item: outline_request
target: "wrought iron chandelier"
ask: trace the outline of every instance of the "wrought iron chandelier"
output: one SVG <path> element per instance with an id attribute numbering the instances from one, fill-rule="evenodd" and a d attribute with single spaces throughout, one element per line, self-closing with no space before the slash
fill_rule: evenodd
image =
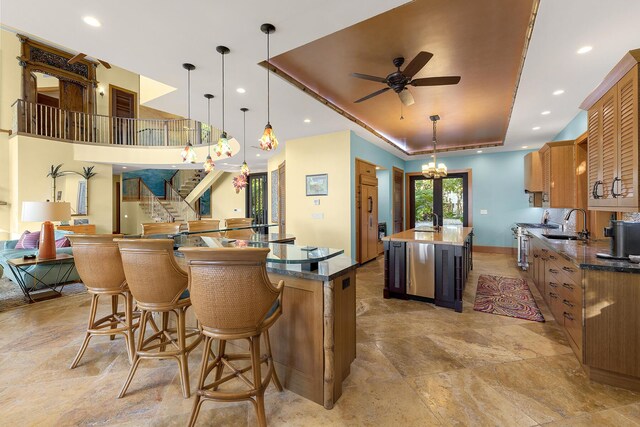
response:
<path id="1" fill-rule="evenodd" d="M 447 169 L 446 165 L 442 162 L 438 164 L 436 156 L 437 150 L 436 122 L 440 119 L 439 115 L 433 115 L 429 117 L 433 124 L 433 144 L 434 148 L 433 150 L 432 161 L 427 164 L 422 165 L 422 174 L 427 178 L 441 178 L 447 176 Z"/>

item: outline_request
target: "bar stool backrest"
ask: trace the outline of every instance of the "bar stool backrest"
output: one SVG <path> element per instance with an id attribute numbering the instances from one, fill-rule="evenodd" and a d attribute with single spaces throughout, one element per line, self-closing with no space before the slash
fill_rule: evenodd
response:
<path id="1" fill-rule="evenodd" d="M 186 272 L 180 268 L 173 254 L 174 241 L 170 239 L 118 239 L 117 242 L 119 247 L 125 274 L 131 292 L 139 305 L 144 305 L 145 309 L 162 308 L 175 303 L 187 288 L 188 282 L 188 277 Z"/>
<path id="2" fill-rule="evenodd" d="M 179 233 L 180 229 L 181 223 L 177 222 L 172 222 L 158 223 L 152 222 L 154 223 L 142 223 L 143 236 L 146 236 L 156 234 L 175 234 Z"/>
<path id="3" fill-rule="evenodd" d="M 246 239 L 251 238 L 255 233 L 255 229 L 242 229 L 238 230 L 230 230 L 225 233 L 225 238 Z M 243 227 L 251 226 L 253 222 L 253 218 L 229 218 L 225 220 L 226 228 Z"/>
<path id="4" fill-rule="evenodd" d="M 117 235 L 111 234 L 92 234 L 88 235 L 74 234 L 70 234 L 65 236 L 70 240 L 72 247 L 75 266 L 82 281 L 88 289 L 95 292 L 106 291 L 113 291 L 125 289 L 127 286 L 121 258 L 118 247 L 118 243 L 114 242 L 114 238 L 123 238 L 121 234 Z"/>
<path id="5" fill-rule="evenodd" d="M 206 220 L 188 221 L 188 231 L 193 233 L 194 232 L 203 232 L 197 234 L 211 237 L 222 237 L 221 232 L 211 232 L 211 230 L 215 230 L 219 229 L 220 220 Z"/>
<path id="6" fill-rule="evenodd" d="M 223 333 L 241 333 L 254 330 L 262 323 L 280 293 L 270 281 L 266 269 L 266 258 L 269 248 L 189 248 L 180 248 L 188 262 L 191 300 L 197 319 L 204 328 Z"/>

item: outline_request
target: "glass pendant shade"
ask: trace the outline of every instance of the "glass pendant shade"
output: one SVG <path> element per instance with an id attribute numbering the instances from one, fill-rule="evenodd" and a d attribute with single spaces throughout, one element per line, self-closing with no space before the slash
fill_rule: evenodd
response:
<path id="1" fill-rule="evenodd" d="M 206 173 L 208 173 L 215 169 L 215 165 L 210 155 L 208 155 L 205 162 L 204 161 L 203 168 Z"/>
<path id="2" fill-rule="evenodd" d="M 241 167 L 241 172 L 244 176 L 248 176 L 250 174 L 250 170 L 248 164 L 244 161 Z"/>
<path id="3" fill-rule="evenodd" d="M 195 163 L 197 159 L 197 156 L 195 151 L 191 143 L 189 141 L 183 150 L 182 149 L 181 156 L 183 160 L 183 163 Z"/>
<path id="4" fill-rule="evenodd" d="M 278 145 L 278 141 L 270 123 L 265 126 L 264 132 L 262 136 L 259 141 L 261 149 L 266 151 L 275 150 Z"/>
<path id="5" fill-rule="evenodd" d="M 218 157 L 225 155 L 228 157 L 232 157 L 232 150 L 229 144 L 228 136 L 227 136 L 226 132 L 223 132 L 220 137 L 214 149 L 215 152 Z"/>

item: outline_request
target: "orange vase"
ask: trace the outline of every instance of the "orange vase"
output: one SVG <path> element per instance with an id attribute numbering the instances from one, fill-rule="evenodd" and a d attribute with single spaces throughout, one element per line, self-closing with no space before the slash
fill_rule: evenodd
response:
<path id="1" fill-rule="evenodd" d="M 56 252 L 54 232 L 54 227 L 53 223 L 49 221 L 46 221 L 42 224 L 40 236 L 39 245 L 38 259 L 52 259 L 56 258 Z"/>

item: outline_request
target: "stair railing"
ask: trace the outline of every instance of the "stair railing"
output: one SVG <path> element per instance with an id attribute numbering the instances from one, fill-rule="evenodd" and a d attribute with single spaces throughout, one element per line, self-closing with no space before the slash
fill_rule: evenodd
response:
<path id="1" fill-rule="evenodd" d="M 178 212 L 178 216 L 182 218 L 186 222 L 199 220 L 200 216 L 196 210 L 188 203 L 185 200 L 179 193 L 172 185 L 169 181 L 165 180 L 165 200 L 170 203 L 174 210 Z"/>
<path id="2" fill-rule="evenodd" d="M 160 200 L 148 187 L 140 178 L 140 205 L 144 212 L 150 216 L 155 222 L 175 222 L 175 218 L 162 204 Z"/>

